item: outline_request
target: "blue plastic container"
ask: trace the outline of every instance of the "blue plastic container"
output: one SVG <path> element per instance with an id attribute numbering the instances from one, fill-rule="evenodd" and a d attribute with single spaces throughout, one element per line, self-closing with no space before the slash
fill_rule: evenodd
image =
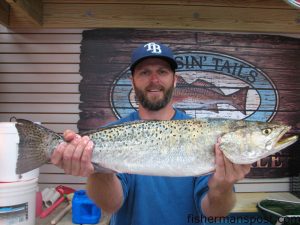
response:
<path id="1" fill-rule="evenodd" d="M 77 224 L 97 224 L 99 221 L 101 217 L 101 211 L 88 197 L 85 190 L 80 190 L 75 192 L 73 197 L 72 204 L 72 223 Z"/>

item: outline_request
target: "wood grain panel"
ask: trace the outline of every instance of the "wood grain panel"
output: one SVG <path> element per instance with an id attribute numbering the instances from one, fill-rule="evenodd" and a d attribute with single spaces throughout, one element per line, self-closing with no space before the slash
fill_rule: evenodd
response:
<path id="1" fill-rule="evenodd" d="M 64 184 L 47 182 L 45 183 L 38 182 L 39 190 L 41 191 L 46 188 L 54 188 L 60 185 L 64 185 L 72 188 L 76 190 L 81 190 L 86 189 L 86 187 L 85 183 L 81 183 L 77 184 L 78 183 L 69 184 L 71 183 Z"/>
<path id="2" fill-rule="evenodd" d="M 19 44 L 21 43 L 16 44 L 12 44 L 2 43 L 0 46 L 1 52 L 6 53 L 79 53 L 80 51 L 80 45 L 76 44 Z"/>
<path id="3" fill-rule="evenodd" d="M 149 1 L 145 0 L 141 1 L 99 1 L 67 0 L 63 1 L 49 0 L 44 2 L 44 10 L 43 17 L 45 22 L 42 27 L 58 27 L 69 28 L 74 27 L 83 28 L 108 27 L 153 28 L 182 29 L 221 30 L 231 31 L 268 32 L 272 31 L 277 33 L 288 32 L 298 33 L 299 18 L 296 10 L 282 0 L 266 0 L 260 1 L 250 0 L 245 3 L 237 0 L 199 1 L 177 0 L 159 1 L 161 0 Z M 24 16 L 13 8 L 10 13 L 10 27 L 20 28 L 15 32 L 26 32 L 25 29 L 19 29 L 26 27 L 35 28 L 37 26 Z M 71 29 L 76 33 L 81 29 Z"/>
<path id="4" fill-rule="evenodd" d="M 234 6 L 226 1 L 221 4 L 212 4 L 190 3 L 185 2 L 181 2 L 165 4 L 158 3 L 138 4 L 123 3 L 116 4 L 104 3 L 100 4 L 92 3 L 80 4 L 72 3 L 44 3 L 44 28 L 58 28 L 56 27 L 65 28 L 86 27 L 93 28 L 97 27 L 134 28 L 141 28 L 190 29 L 238 31 L 273 32 L 299 32 L 298 15 L 297 10 L 291 8 L 281 3 L 275 3 L 275 7 L 271 5 L 262 7 L 262 3 L 254 3 L 254 6 L 245 7 L 245 5 Z M 18 27 L 25 26 L 33 27 L 28 21 L 19 15 L 12 11 L 11 16 L 11 27 Z"/>
<path id="5" fill-rule="evenodd" d="M 2 24 L 6 26 L 10 25 L 9 24 L 9 5 L 4 0 L 0 0 L 0 24 Z"/>
<path id="6" fill-rule="evenodd" d="M 33 103 L 72 103 L 79 104 L 80 102 L 80 97 L 79 93 L 77 94 L 72 94 L 74 93 L 69 94 L 63 93 L 59 94 L 39 93 L 17 93 L 19 94 L 13 93 L 2 93 L 0 96 L 0 102 L 5 103 Z"/>
<path id="7" fill-rule="evenodd" d="M 263 0 L 259 1 L 255 0 L 248 0 L 246 5 L 245 3 L 240 1 L 241 0 L 216 0 L 212 1 L 208 0 L 200 0 L 202 1 L 196 0 L 151 0 L 151 4 L 164 5 L 174 4 L 177 5 L 200 5 L 215 6 L 219 6 L 244 7 L 251 8 L 255 7 L 264 8 L 290 8 L 290 6 L 279 0 Z M 92 3 L 97 4 L 110 3 L 119 4 L 121 0 L 84 0 L 85 3 L 88 4 Z M 45 0 L 42 2 L 47 3 L 69 3 L 67 4 L 76 3 L 82 3 L 82 0 Z M 149 4 L 149 0 L 122 0 L 122 3 L 131 4 Z"/>
<path id="8" fill-rule="evenodd" d="M 54 182 L 59 184 L 60 183 L 64 184 L 69 183 L 86 183 L 86 178 L 74 176 L 62 174 L 46 174 L 48 175 L 39 178 L 39 182 L 43 183 L 47 182 L 48 183 L 54 183 Z"/>
<path id="9" fill-rule="evenodd" d="M 51 34 L 49 35 L 54 34 L 77 34 L 81 35 L 82 31 L 84 30 L 83 28 L 73 29 L 54 29 L 36 28 L 31 28 L 29 29 L 25 27 L 13 28 L 6 27 L 0 24 L 0 33 L 3 34 Z"/>
<path id="10" fill-rule="evenodd" d="M 23 63 L 53 63 L 57 64 L 76 63 L 80 63 L 79 54 L 74 53 L 76 54 L 1 54 L 0 57 L 0 62 L 3 63 L 16 63 L 14 64 Z"/>
<path id="11" fill-rule="evenodd" d="M 82 77 L 80 76 L 79 72 L 77 73 L 63 73 L 65 74 L 59 73 L 34 73 L 36 74 L 30 73 L 14 73 L 10 72 L 8 73 L 0 73 L 0 82 L 3 83 L 55 83 L 79 83 Z"/>
<path id="12" fill-rule="evenodd" d="M 72 84 L 63 83 L 59 84 L 59 83 L 54 84 L 54 83 L 45 84 L 41 83 L 42 84 L 36 83 L 16 83 L 10 84 L 12 83 L 2 84 L 0 82 L 0 92 L 11 93 L 78 93 L 78 86 L 76 83 Z"/>
<path id="13" fill-rule="evenodd" d="M 79 114 L 74 112 L 75 113 L 59 113 L 61 114 L 53 113 L 43 113 L 41 114 L 37 112 L 27 113 L 21 113 L 17 112 L 11 113 L 5 113 L 1 112 L 0 115 L 0 121 L 3 122 L 9 122 L 11 117 L 13 116 L 17 118 L 21 118 L 37 122 L 43 121 L 41 122 L 45 123 L 58 123 L 65 124 L 63 123 L 72 124 L 78 123 L 77 122 L 79 118 Z"/>
<path id="14" fill-rule="evenodd" d="M 41 25 L 42 25 L 43 11 L 43 5 L 42 1 L 38 0 L 25 0 L 27 1 L 21 0 L 17 1 L 11 0 L 6 0 L 6 2 L 10 4 L 10 11 L 14 11 L 21 14 L 22 15 L 29 21 L 38 26 Z"/>
<path id="15" fill-rule="evenodd" d="M 6 34 L 2 34 L 0 37 L 0 43 L 42 43 L 46 44 L 57 43 L 61 43 L 72 44 L 70 43 L 76 44 L 80 43 L 81 39 L 81 34 L 74 34 L 48 33 L 32 33 L 25 35 L 21 33 L 8 33 Z"/>
<path id="16" fill-rule="evenodd" d="M 22 73 L 75 73 L 79 71 L 79 66 L 77 63 L 71 64 L 55 64 L 57 63 L 49 64 L 44 64 L 40 63 L 42 64 L 2 64 L 0 68 L 0 73 L 6 73 L 10 72 L 15 73 L 19 72 Z"/>
<path id="17" fill-rule="evenodd" d="M 250 119 L 256 115 L 256 120 L 268 121 L 271 115 L 276 115 L 272 120 L 280 121 L 292 125 L 291 133 L 300 133 L 299 117 L 300 109 L 299 95 L 300 79 L 295 75 L 300 68 L 298 62 L 300 55 L 299 39 L 290 38 L 279 36 L 263 35 L 223 34 L 204 32 L 206 33 L 189 31 L 188 36 L 195 39 L 188 42 L 184 41 L 181 37 L 185 38 L 185 31 L 172 31 L 172 35 L 179 37 L 175 40 L 166 36 L 160 37 L 158 41 L 168 44 L 174 49 L 175 57 L 179 65 L 177 73 L 185 81 L 185 86 L 176 85 L 179 94 L 181 89 L 186 90 L 191 89 L 199 95 L 189 98 L 189 104 L 182 104 L 178 108 L 188 112 L 192 116 L 196 117 L 211 116 L 229 118 L 233 115 L 238 115 L 242 118 Z M 81 59 L 80 68 L 82 79 L 79 86 L 82 103 L 78 104 L 81 111 L 78 126 L 79 130 L 88 130 L 114 120 L 117 112 L 129 112 L 134 104 L 130 96 L 131 83 L 126 72 L 128 68 L 130 51 L 141 43 L 141 35 L 144 39 L 159 36 L 160 30 L 143 30 L 121 29 L 117 31 L 104 29 L 83 32 Z M 286 177 L 298 172 L 300 168 L 295 167 L 297 160 L 294 155 L 299 145 L 295 146 L 286 154 L 271 156 L 257 163 L 252 170 L 248 177 L 255 178 Z M 214 104 L 200 105 L 207 100 L 212 96 L 202 96 L 212 87 L 218 87 L 225 93 L 230 90 L 238 91 L 247 85 L 247 96 L 244 101 L 246 108 L 242 109 L 234 106 L 233 102 L 224 106 Z M 188 83 L 188 79 L 200 82 L 195 86 L 192 82 Z M 205 78 L 207 83 L 201 86 L 201 78 Z M 246 73 L 242 74 L 236 72 L 244 69 Z M 191 64 L 191 55 L 196 58 Z M 108 46 L 106 40 L 113 40 Z M 217 97 L 210 102 L 218 102 Z M 173 95 L 176 102 L 177 92 Z M 289 166 L 294 167 L 293 173 Z M 243 99 L 241 95 L 235 98 Z M 255 75 L 248 79 L 251 74 Z M 255 92 L 260 94 L 251 95 Z M 244 112 L 245 117 L 240 114 Z M 127 43 L 122 42 L 127 39 Z M 199 101 L 200 106 L 196 106 Z"/>
<path id="18" fill-rule="evenodd" d="M 30 103 L 32 104 L 22 103 L 18 104 L 10 103 L 0 103 L 1 112 L 11 113 L 16 112 L 21 113 L 19 112 L 26 113 L 33 113 L 31 112 L 40 113 L 77 113 L 79 112 L 78 108 L 78 104 L 72 104 L 74 103 L 69 104 L 63 103 L 65 104 L 57 104 L 59 103 L 53 104 L 36 104 Z M 39 121 L 42 122 L 44 121 Z"/>
<path id="19" fill-rule="evenodd" d="M 241 47 L 256 48 L 273 49 L 273 50 L 280 49 L 284 50 L 291 49 L 299 49 L 300 46 L 294 45 L 297 37 L 291 38 L 287 38 L 287 36 L 283 34 L 279 34 L 265 33 L 269 36 L 264 36 L 263 33 L 253 33 L 249 36 L 245 36 L 245 33 L 223 32 L 197 32 L 197 43 L 202 46 L 212 46 L 235 47 Z M 226 41 L 225 37 L 229 38 Z M 274 38 L 270 39 L 270 37 L 271 36 Z"/>

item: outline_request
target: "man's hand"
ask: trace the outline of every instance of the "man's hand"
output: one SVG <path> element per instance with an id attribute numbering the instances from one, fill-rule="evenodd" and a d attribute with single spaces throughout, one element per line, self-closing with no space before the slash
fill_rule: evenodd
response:
<path id="1" fill-rule="evenodd" d="M 231 190 L 236 182 L 245 178 L 245 177 L 250 171 L 251 165 L 245 164 L 235 164 L 230 161 L 223 153 L 220 149 L 220 141 L 219 139 L 215 146 L 215 153 L 216 159 L 215 157 L 216 169 L 214 174 L 212 177 L 209 182 L 209 188 L 216 190 L 218 190 L 221 192 L 226 191 L 224 192 Z"/>
<path id="2" fill-rule="evenodd" d="M 215 161 L 216 167 L 215 172 L 210 179 L 208 183 L 209 190 L 206 195 L 203 199 L 201 203 L 202 209 L 206 216 L 216 217 L 220 217 L 227 216 L 230 211 L 235 205 L 236 197 L 233 188 L 234 184 L 238 181 L 244 178 L 249 171 L 250 171 L 251 165 L 242 165 L 234 164 L 228 159 L 224 155 L 220 149 L 220 141 L 219 139 L 215 146 Z"/>
<path id="3" fill-rule="evenodd" d="M 92 153 L 94 145 L 92 141 L 91 141 L 87 135 L 82 137 L 74 132 L 75 131 L 67 130 L 64 133 L 64 138 L 65 142 L 62 143 L 55 149 L 51 158 L 51 162 L 55 165 L 63 169 L 66 174 L 70 174 L 76 176 L 80 176 L 87 177 L 95 171 L 91 162 Z"/>
<path id="4" fill-rule="evenodd" d="M 88 177 L 87 182 L 87 189 L 89 197 L 100 207 L 107 212 L 112 213 L 116 211 L 121 207 L 123 198 L 123 193 L 122 186 L 119 180 L 115 174 L 103 173 L 95 173 L 94 168 L 91 162 L 92 153 L 94 145 L 88 136 L 81 136 L 70 130 L 66 130 L 64 133 L 64 138 L 65 142 L 62 143 L 55 149 L 51 158 L 51 162 L 55 165 L 63 169 L 64 169 L 65 173 L 73 175 L 78 176 Z"/>

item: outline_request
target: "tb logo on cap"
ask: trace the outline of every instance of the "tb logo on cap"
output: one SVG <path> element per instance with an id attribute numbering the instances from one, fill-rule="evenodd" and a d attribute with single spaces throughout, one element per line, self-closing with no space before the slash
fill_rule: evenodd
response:
<path id="1" fill-rule="evenodd" d="M 151 53 L 153 53 L 160 54 L 162 51 L 160 45 L 157 44 L 153 42 L 149 43 L 148 43 L 143 46 L 148 48 L 147 49 L 146 51 L 151 51 Z"/>

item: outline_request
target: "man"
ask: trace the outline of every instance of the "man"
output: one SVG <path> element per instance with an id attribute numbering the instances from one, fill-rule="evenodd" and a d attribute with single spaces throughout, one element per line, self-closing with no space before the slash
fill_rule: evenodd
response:
<path id="1" fill-rule="evenodd" d="M 114 213 L 111 220 L 111 224 L 164 225 L 168 224 L 177 225 L 189 224 L 199 222 L 199 218 L 226 216 L 235 205 L 235 194 L 232 186 L 239 180 L 243 179 L 250 169 L 250 165 L 237 165 L 230 162 L 222 153 L 219 148 L 219 143 L 215 145 L 216 159 L 216 170 L 213 174 L 199 177 L 161 177 L 124 174 L 112 174 L 94 173 L 93 167 L 90 162 L 93 145 L 92 141 L 87 137 L 81 137 L 71 131 L 66 131 L 64 135 L 66 142 L 58 146 L 52 157 L 52 163 L 61 167 L 69 174 L 88 177 L 87 186 L 89 197 L 106 212 Z M 141 46 L 133 52 L 131 66 L 132 82 L 139 104 L 139 110 L 116 122 L 114 124 L 137 120 L 166 120 L 191 118 L 184 113 L 173 108 L 171 99 L 173 91 L 176 86 L 176 77 L 175 72 L 177 64 L 170 49 L 165 45 L 151 42 Z"/>

